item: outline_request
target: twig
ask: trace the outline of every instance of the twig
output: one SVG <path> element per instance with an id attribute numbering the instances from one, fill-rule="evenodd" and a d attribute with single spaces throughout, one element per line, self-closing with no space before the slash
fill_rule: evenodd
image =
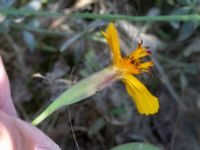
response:
<path id="1" fill-rule="evenodd" d="M 77 150 L 80 150 L 76 137 L 73 126 L 71 120 L 71 118 L 69 106 L 67 106 L 68 115 L 70 126 L 72 133 L 75 143 Z"/>

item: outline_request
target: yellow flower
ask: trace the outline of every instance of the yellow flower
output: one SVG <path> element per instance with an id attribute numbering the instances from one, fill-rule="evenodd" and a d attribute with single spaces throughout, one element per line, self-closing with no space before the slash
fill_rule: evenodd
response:
<path id="1" fill-rule="evenodd" d="M 118 78 L 122 80 L 124 83 L 129 94 L 133 99 L 136 105 L 137 109 L 141 114 L 150 115 L 157 113 L 159 109 L 159 103 L 157 98 L 151 94 L 148 90 L 137 78 L 133 76 L 144 72 L 149 72 L 149 71 L 153 65 L 153 61 L 141 62 L 142 58 L 146 56 L 151 55 L 151 52 L 144 47 L 142 46 L 142 42 L 138 44 L 138 46 L 131 54 L 124 58 L 122 58 L 120 51 L 120 45 L 117 31 L 113 23 L 110 23 L 107 28 L 106 32 L 103 32 L 103 34 L 106 39 L 109 46 L 112 51 L 113 57 L 113 68 L 116 70 Z"/>

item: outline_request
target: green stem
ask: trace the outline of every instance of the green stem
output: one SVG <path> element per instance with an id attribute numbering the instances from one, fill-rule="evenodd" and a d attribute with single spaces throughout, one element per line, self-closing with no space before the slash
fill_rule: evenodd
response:
<path id="1" fill-rule="evenodd" d="M 86 13 L 80 14 L 81 13 L 76 13 L 74 14 L 70 14 L 69 16 L 80 18 L 95 19 L 112 20 L 119 20 L 136 21 L 143 21 L 152 22 L 169 21 L 185 21 L 200 20 L 200 15 L 176 15 L 156 16 L 134 16 L 120 15 L 104 14 L 103 15 L 97 14 L 90 14 Z"/>
<path id="2" fill-rule="evenodd" d="M 41 16 L 56 17 L 61 16 L 65 16 L 78 18 L 91 19 L 97 19 L 110 20 L 115 21 L 113 20 L 118 20 L 137 21 L 143 21 L 151 22 L 170 21 L 187 21 L 200 20 L 200 15 L 196 14 L 190 15 L 175 15 L 157 16 L 135 16 L 119 15 L 107 14 L 81 13 L 76 13 L 68 14 L 61 12 L 42 11 L 36 11 L 25 9 L 19 9 L 3 8 L 5 9 L 0 9 L 0 14 L 3 15 L 23 15 L 30 16 L 28 15 Z"/>

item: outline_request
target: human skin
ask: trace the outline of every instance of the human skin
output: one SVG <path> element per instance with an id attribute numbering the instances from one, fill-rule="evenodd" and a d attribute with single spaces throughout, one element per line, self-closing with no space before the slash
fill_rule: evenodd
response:
<path id="1" fill-rule="evenodd" d="M 4 67 L 1 56 L 0 57 L 0 149 L 3 150 L 60 150 L 60 148 L 46 135 L 43 132 L 37 128 L 26 122 L 20 119 L 17 114 L 16 110 L 13 104 L 11 96 L 9 80 Z"/>

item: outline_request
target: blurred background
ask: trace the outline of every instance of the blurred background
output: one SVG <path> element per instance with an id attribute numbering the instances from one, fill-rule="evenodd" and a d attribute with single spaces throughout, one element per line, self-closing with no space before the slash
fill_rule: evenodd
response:
<path id="1" fill-rule="evenodd" d="M 140 115 L 137 111 L 133 102 L 127 93 L 124 86 L 120 81 L 84 101 L 63 108 L 58 110 L 38 126 L 42 130 L 48 135 L 64 150 L 72 150 L 77 149 L 77 145 L 82 150 L 106 150 L 120 144 L 137 141 L 154 144 L 162 149 L 171 150 L 200 150 L 200 132 L 199 128 L 200 124 L 200 78 L 198 74 L 200 69 L 200 42 L 199 21 L 192 21 L 184 22 L 180 21 L 150 22 L 133 22 L 125 21 L 114 21 L 119 32 L 121 48 L 123 55 L 129 54 L 137 45 L 137 41 L 143 40 L 144 46 L 148 46 L 153 52 L 153 59 L 155 63 L 153 70 L 150 74 L 144 74 L 139 77 L 152 93 L 158 97 L 160 102 L 160 109 L 158 114 L 149 117 Z M 0 54 L 3 58 L 11 82 L 12 94 L 15 106 L 22 119 L 30 122 L 35 117 L 66 89 L 80 80 L 102 69 L 111 63 L 110 52 L 109 48 L 101 33 L 106 27 L 109 21 L 94 19 L 80 19 L 64 16 L 51 17 L 47 16 L 20 15 L 0 15 Z M 0 8 L 16 8 L 28 10 L 47 11 L 53 11 L 69 13 L 80 13 L 115 14 L 133 16 L 182 15 L 195 14 L 199 14 L 200 10 L 200 0 L 122 0 L 31 0 L 0 0 Z"/>

